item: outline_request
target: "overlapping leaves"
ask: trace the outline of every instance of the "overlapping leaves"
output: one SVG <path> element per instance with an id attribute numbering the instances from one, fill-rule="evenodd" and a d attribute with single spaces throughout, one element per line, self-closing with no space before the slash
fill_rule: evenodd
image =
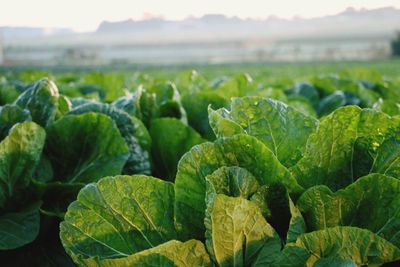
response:
<path id="1" fill-rule="evenodd" d="M 233 99 L 232 110 L 210 110 L 210 121 L 218 140 L 196 145 L 180 159 L 174 184 L 143 176 L 121 176 L 105 178 L 84 188 L 69 209 L 62 225 L 61 237 L 66 250 L 78 264 L 88 266 L 128 266 L 134 263 L 149 267 L 153 264 L 187 266 L 194 262 L 200 266 L 210 266 L 211 262 L 218 266 L 342 266 L 379 265 L 400 259 L 399 240 L 398 179 L 386 175 L 397 175 L 397 146 L 398 120 L 377 111 L 352 107 L 340 108 L 319 122 L 279 102 L 257 98 Z M 198 249 L 183 249 L 190 244 Z M 292 147 L 298 141 L 300 146 Z"/>
<path id="2" fill-rule="evenodd" d="M 31 185 L 31 179 L 37 163 L 39 162 L 41 153 L 45 142 L 45 133 L 43 129 L 35 123 L 29 122 L 16 125 L 11 131 L 9 135 L 0 143 L 0 229 L 1 233 L 0 244 L 0 250 L 5 250 L 17 248 L 34 240 L 38 234 L 39 230 L 39 214 L 40 202 L 38 201 L 26 205 L 25 202 L 30 201 L 29 196 L 30 195 L 29 188 Z"/>

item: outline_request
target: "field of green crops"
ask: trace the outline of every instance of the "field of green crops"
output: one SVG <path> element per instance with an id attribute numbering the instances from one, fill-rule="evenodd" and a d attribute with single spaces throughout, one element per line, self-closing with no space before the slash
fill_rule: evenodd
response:
<path id="1" fill-rule="evenodd" d="M 191 67 L 104 67 L 100 69 L 81 68 L 25 69 L 0 69 L 0 266 L 177 266 L 255 266 L 400 266 L 400 60 L 374 62 L 215 65 Z"/>

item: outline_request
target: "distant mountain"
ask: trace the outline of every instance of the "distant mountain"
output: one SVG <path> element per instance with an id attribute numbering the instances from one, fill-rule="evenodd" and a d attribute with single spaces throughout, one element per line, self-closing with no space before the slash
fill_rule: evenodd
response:
<path id="1" fill-rule="evenodd" d="M 84 43 L 94 43 L 98 42 L 128 44 L 136 43 L 140 44 L 147 43 L 156 43 L 161 41 L 165 43 L 190 42 L 214 42 L 238 40 L 269 40 L 273 41 L 291 39 L 345 38 L 371 38 L 391 38 L 396 30 L 400 30 L 400 9 L 391 7 L 370 10 L 349 8 L 339 14 L 309 19 L 300 18 L 286 19 L 271 16 L 263 20 L 249 19 L 241 19 L 237 17 L 228 17 L 218 14 L 209 14 L 199 18 L 189 18 L 179 21 L 166 20 L 158 18 L 138 21 L 130 19 L 117 22 L 103 21 L 94 33 L 76 33 L 69 29 L 55 29 L 20 27 L 0 27 L 0 35 L 9 43 L 13 43 L 19 40 L 28 38 L 36 41 L 37 39 L 46 42 L 71 43 L 75 42 Z"/>
<path id="2" fill-rule="evenodd" d="M 314 36 L 364 36 L 377 35 L 387 36 L 392 34 L 396 29 L 400 29 L 400 10 L 392 7 L 369 10 L 365 9 L 357 10 L 350 8 L 340 13 L 335 15 L 309 19 L 298 18 L 290 19 L 283 19 L 275 17 L 270 17 L 264 20 L 244 19 L 216 14 L 206 15 L 200 18 L 191 18 L 180 21 L 171 21 L 159 19 L 152 19 L 139 21 L 129 20 L 117 22 L 102 22 L 98 28 L 95 34 L 121 34 L 133 36 L 154 39 L 167 38 L 174 39 L 178 38 L 183 39 L 233 39 L 246 37 L 259 38 L 282 38 Z"/>
<path id="3" fill-rule="evenodd" d="M 199 62 L 204 63 L 259 61 L 290 61 L 387 59 L 390 55 L 390 41 L 400 27 L 400 9 L 389 7 L 371 10 L 350 8 L 338 14 L 310 19 L 301 18 L 285 19 L 272 16 L 262 20 L 228 17 L 218 14 L 209 14 L 199 18 L 189 18 L 179 21 L 166 20 L 158 18 L 136 21 L 131 19 L 117 22 L 102 22 L 95 32 L 76 33 L 68 29 L 54 29 L 15 27 L 0 27 L 0 44 L 3 48 L 3 61 L 10 65 L 39 64 L 108 64 L 143 63 L 166 64 Z"/>
<path id="4" fill-rule="evenodd" d="M 163 19 L 156 19 L 137 21 L 131 20 L 133 19 L 128 19 L 128 20 L 117 22 L 109 22 L 105 21 L 101 23 L 97 31 L 98 32 L 119 32 L 142 31 L 151 31 L 158 30 L 162 29 L 165 25 L 170 23 L 170 22 L 162 20 Z"/>

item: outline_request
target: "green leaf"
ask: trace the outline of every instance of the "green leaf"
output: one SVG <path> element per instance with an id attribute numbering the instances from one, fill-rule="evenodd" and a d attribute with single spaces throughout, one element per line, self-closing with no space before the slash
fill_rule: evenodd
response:
<path id="1" fill-rule="evenodd" d="M 354 226 L 367 229 L 375 233 L 396 245 L 400 247 L 400 180 L 380 174 L 372 174 L 361 178 L 347 187 L 334 193 L 327 186 L 315 186 L 306 191 L 300 198 L 297 203 L 299 208 L 306 218 L 308 230 L 318 230 L 336 226 Z"/>
<path id="2" fill-rule="evenodd" d="M 239 73 L 234 77 L 238 84 L 238 87 L 240 95 L 245 95 L 255 90 L 255 84 L 253 78 L 251 77 L 249 73 Z"/>
<path id="3" fill-rule="evenodd" d="M 38 235 L 33 242 L 30 243 L 16 249 L 1 251 L 0 249 L 0 259 L 2 266 L 12 267 L 13 266 L 18 266 L 51 267 L 76 267 L 72 260 L 65 251 L 59 239 L 59 226 L 60 222 L 58 218 L 50 217 L 42 214 L 40 217 L 40 230 Z"/>
<path id="4" fill-rule="evenodd" d="M 265 185 L 258 188 L 257 192 L 256 192 L 248 199 L 258 206 L 264 217 L 268 219 L 272 217 L 271 211 L 268 205 L 270 203 L 268 203 L 266 198 L 268 194 L 269 190 L 269 186 Z"/>
<path id="5" fill-rule="evenodd" d="M 119 98 L 110 104 L 113 106 L 119 109 L 124 111 L 130 115 L 138 118 L 141 119 L 139 97 L 142 89 L 138 89 L 137 91 L 133 93 L 129 93 L 125 96 Z"/>
<path id="6" fill-rule="evenodd" d="M 45 131 L 39 126 L 32 122 L 26 122 L 15 125 L 12 129 L 9 134 L 0 144 L 0 232 L 0 250 L 6 250 L 18 248 L 33 241 L 39 233 L 39 208 L 41 203 L 28 204 L 34 201 L 29 196 L 35 192 L 30 192 L 29 187 L 32 175 L 40 159 L 45 140 Z"/>
<path id="7" fill-rule="evenodd" d="M 45 139 L 45 131 L 38 125 L 32 122 L 23 122 L 25 123 L 18 124 L 11 129 L 10 133 L 0 144 L 0 211 L 8 206 L 15 204 L 16 203 L 9 203 L 17 200 L 18 198 L 23 197 L 23 191 L 29 186 L 32 175 L 38 162 L 39 162 Z"/>
<path id="8" fill-rule="evenodd" d="M 375 157 L 371 171 L 373 173 L 380 173 L 398 178 L 400 178 L 400 141 L 393 138 L 387 140 L 378 148 L 376 157 Z"/>
<path id="9" fill-rule="evenodd" d="M 217 110 L 213 110 L 209 105 L 208 110 L 209 122 L 211 127 L 214 132 L 215 136 L 218 138 L 236 135 L 237 134 L 244 134 L 246 133 L 242 127 L 240 125 L 233 121 L 233 119 L 230 114 L 229 111 L 224 108 L 219 109 Z"/>
<path id="10" fill-rule="evenodd" d="M 335 257 L 331 258 L 326 258 L 318 260 L 315 262 L 314 267 L 323 267 L 327 266 L 332 267 L 357 267 L 357 266 L 354 261 L 350 260 L 345 260 L 338 258 Z"/>
<path id="11" fill-rule="evenodd" d="M 174 188 L 172 183 L 166 182 L 156 178 L 139 175 L 133 176 L 120 176 L 103 178 L 99 182 L 90 184 L 83 188 L 78 195 L 77 200 L 70 205 L 65 216 L 65 221 L 61 223 L 60 234 L 63 245 L 69 255 L 77 262 L 83 259 L 94 257 L 100 260 L 128 257 L 133 254 L 162 244 L 176 238 L 173 217 Z"/>
<path id="12" fill-rule="evenodd" d="M 38 181 L 42 182 L 46 182 L 51 181 L 54 177 L 54 173 L 53 168 L 50 161 L 47 156 L 43 153 L 42 152 L 40 160 L 36 167 L 35 171 L 33 175 L 33 178 Z"/>
<path id="13" fill-rule="evenodd" d="M 16 99 L 15 104 L 23 109 L 27 109 L 30 111 L 33 121 L 44 127 L 47 126 L 53 122 L 58 108 L 58 100 L 59 94 L 58 89 L 54 82 L 46 78 L 40 80 L 33 84 L 23 93 Z"/>
<path id="14" fill-rule="evenodd" d="M 125 96 L 121 97 L 114 101 L 111 105 L 116 108 L 124 111 L 130 115 L 139 118 L 143 122 L 146 127 L 150 127 L 150 121 L 157 117 L 158 108 L 157 101 L 157 94 L 146 89 L 141 85 L 140 85 L 134 93 L 129 93 Z"/>
<path id="15" fill-rule="evenodd" d="M 294 205 L 293 201 L 289 198 L 289 205 L 291 217 L 290 216 L 289 227 L 287 232 L 286 241 L 288 243 L 295 242 L 298 237 L 306 232 L 306 224 L 304 220 L 303 216 L 298 207 Z"/>
<path id="16" fill-rule="evenodd" d="M 212 173 L 219 168 L 225 166 L 238 166 L 247 170 L 255 177 L 260 185 L 270 184 L 276 182 L 281 182 L 288 188 L 290 192 L 295 194 L 301 192 L 302 190 L 285 167 L 281 165 L 277 159 L 269 149 L 260 141 L 254 137 L 246 135 L 237 135 L 230 138 L 220 139 L 213 143 L 204 143 L 196 146 L 183 156 L 179 163 L 175 183 L 176 197 L 175 208 L 176 224 L 181 236 L 184 240 L 192 238 L 202 239 L 204 231 L 204 226 L 202 223 L 204 217 L 206 185 L 206 176 Z"/>
<path id="17" fill-rule="evenodd" d="M 400 259 L 400 250 L 389 242 L 382 238 L 367 230 L 361 229 L 354 227 L 335 227 L 324 230 L 316 231 L 302 235 L 297 240 L 295 244 L 287 246 L 275 262 L 273 266 L 305 266 L 309 267 L 316 266 L 327 266 L 322 263 L 331 262 L 334 258 L 336 263 L 341 262 L 342 266 L 378 266 Z M 350 264 L 352 262 L 355 264 Z"/>
<path id="18" fill-rule="evenodd" d="M 180 120 L 173 118 L 160 118 L 152 121 L 149 131 L 152 139 L 152 154 L 154 162 L 154 168 L 156 176 L 172 181 L 175 179 L 177 165 L 183 154 L 190 150 L 195 145 L 202 143 L 204 141 L 197 132 L 190 127 L 184 124 Z"/>
<path id="19" fill-rule="evenodd" d="M 92 113 L 78 115 L 72 115 L 64 116 L 60 119 L 48 127 L 45 152 L 52 164 L 54 172 L 54 176 L 56 180 L 70 183 L 80 182 L 85 183 L 95 181 L 105 176 L 120 174 L 123 167 L 129 155 L 128 148 L 118 129 L 112 120 L 107 115 Z"/>
<path id="20" fill-rule="evenodd" d="M 337 77 L 333 75 L 320 75 L 322 76 L 318 76 L 312 77 L 311 81 L 312 83 L 318 91 L 318 92 L 320 96 L 324 96 L 332 94 L 337 90 Z"/>
<path id="21" fill-rule="evenodd" d="M 296 96 L 300 96 L 303 97 L 309 101 L 309 103 L 311 103 L 313 107 L 317 107 L 319 100 L 319 94 L 315 87 L 311 84 L 304 82 L 300 82 L 302 83 L 298 83 L 291 89 L 293 94 Z"/>
<path id="22" fill-rule="evenodd" d="M 176 79 L 177 84 L 180 91 L 182 91 L 186 93 L 191 93 L 195 92 L 202 91 L 208 88 L 208 81 L 201 75 L 196 71 L 194 70 L 189 70 L 191 71 L 186 71 L 178 75 Z"/>
<path id="23" fill-rule="evenodd" d="M 156 94 L 157 112 L 157 117 L 164 117 L 175 118 L 182 121 L 182 123 L 187 124 L 187 118 L 185 109 L 182 106 L 179 92 L 176 87 L 174 83 L 168 82 L 157 84 L 149 89 L 149 91 Z"/>
<path id="24" fill-rule="evenodd" d="M 72 103 L 69 99 L 69 98 L 63 95 L 60 95 L 58 99 L 58 107 L 56 115 L 56 119 L 57 119 L 61 117 L 72 109 Z"/>
<path id="25" fill-rule="evenodd" d="M 215 133 L 222 134 L 217 137 L 222 137 L 231 136 L 226 134 L 235 134 L 243 131 L 249 135 L 257 137 L 260 140 L 274 153 L 284 166 L 290 167 L 295 164 L 303 155 L 308 137 L 316 129 L 318 122 L 316 119 L 307 116 L 293 108 L 281 102 L 270 99 L 255 97 L 244 97 L 242 98 L 234 98 L 231 105 L 231 111 L 219 111 L 218 114 L 224 118 L 232 120 L 232 123 L 228 123 L 220 118 L 216 124 L 213 119 L 212 125 Z M 216 115 L 210 114 L 211 117 Z"/>
<path id="26" fill-rule="evenodd" d="M 203 91 L 184 95 L 182 98 L 182 104 L 186 111 L 189 124 L 192 127 L 198 132 L 205 138 L 209 140 L 215 139 L 214 133 L 210 126 L 207 113 L 207 110 L 210 105 L 214 108 L 220 108 L 224 107 L 228 105 L 228 101 L 223 97 L 212 91 Z"/>
<path id="27" fill-rule="evenodd" d="M 346 99 L 345 94 L 341 91 L 337 91 L 321 99 L 318 105 L 318 112 L 319 116 L 322 116 L 327 115 L 346 104 Z"/>
<path id="28" fill-rule="evenodd" d="M 212 264 L 203 244 L 199 241 L 195 240 L 191 240 L 183 243 L 183 242 L 173 240 L 155 247 L 132 255 L 125 258 L 115 259 L 107 259 L 103 260 L 93 259 L 93 258 L 81 260 L 79 266 L 98 267 L 129 267 L 133 266 L 154 267 L 190 267 L 194 266 L 203 267 L 211 267 Z"/>
<path id="29" fill-rule="evenodd" d="M 257 91 L 255 95 L 259 97 L 265 98 L 269 98 L 286 103 L 288 100 L 288 98 L 283 90 L 277 88 L 269 87 L 258 91 Z"/>
<path id="30" fill-rule="evenodd" d="M 376 103 L 374 103 L 373 108 L 380 111 L 384 112 L 389 115 L 391 116 L 400 115 L 400 106 L 397 100 L 387 99 L 384 100 L 381 98 L 380 97 Z"/>
<path id="31" fill-rule="evenodd" d="M 41 203 L 37 202 L 28 206 L 21 210 L 16 212 L 11 212 L 5 213 L 0 215 L 0 250 L 8 250 L 17 248 L 29 243 L 33 241 L 37 236 L 39 232 L 40 218 L 39 210 Z"/>
<path id="32" fill-rule="evenodd" d="M 107 94 L 105 91 L 101 86 L 93 84 L 79 84 L 77 88 L 76 88 L 78 92 L 77 93 L 78 96 L 82 96 L 86 98 L 87 99 L 100 100 L 104 100 L 104 99 Z"/>
<path id="33" fill-rule="evenodd" d="M 305 222 L 299 210 L 294 205 L 289 195 L 287 190 L 283 184 L 279 182 L 275 182 L 265 186 L 260 187 L 256 193 L 249 199 L 258 206 L 267 220 L 275 229 L 283 240 L 287 240 L 287 242 L 292 242 L 296 240 L 297 236 L 306 232 Z"/>
<path id="34" fill-rule="evenodd" d="M 100 92 L 98 92 L 101 97 L 104 97 L 104 101 L 109 102 L 113 101 L 124 94 L 124 90 L 122 89 L 126 87 L 126 79 L 125 74 L 121 73 L 90 72 L 83 77 L 84 84 L 89 85 L 95 85 L 100 88 Z"/>
<path id="35" fill-rule="evenodd" d="M 142 87 L 139 87 L 136 92 L 138 104 L 140 109 L 138 111 L 138 118 L 145 124 L 147 128 L 150 126 L 151 120 L 157 117 L 157 110 L 158 112 L 157 103 L 157 97 L 155 93 L 150 92 Z"/>
<path id="36" fill-rule="evenodd" d="M 271 226 L 266 222 L 257 206 L 249 201 L 239 197 L 234 198 L 218 194 L 213 202 L 208 203 L 205 220 L 206 232 L 206 246 L 219 266 L 250 266 L 255 262 L 261 262 L 264 264 L 271 263 L 278 254 L 281 249 L 281 242 L 279 236 Z"/>
<path id="37" fill-rule="evenodd" d="M 81 97 L 77 97 L 75 98 L 71 98 L 71 100 L 72 108 L 74 109 L 82 105 L 88 104 L 91 103 L 96 103 L 97 101 L 93 99 L 86 99 Z"/>
<path id="38" fill-rule="evenodd" d="M 179 93 L 175 85 L 170 82 L 165 82 L 144 88 L 141 84 L 136 91 L 118 99 L 112 103 L 112 106 L 123 110 L 131 115 L 136 117 L 143 121 L 146 127 L 150 127 L 151 122 L 153 119 L 165 117 L 180 119 L 184 124 L 187 124 L 186 110 L 182 107 Z"/>
<path id="39" fill-rule="evenodd" d="M 29 110 L 25 109 L 21 109 L 19 106 L 13 105 L 7 105 L 0 107 L 0 140 L 2 140 L 8 135 L 11 128 L 17 123 L 19 123 L 32 120 Z"/>
<path id="40" fill-rule="evenodd" d="M 302 247 L 295 246 L 294 244 L 287 244 L 277 257 L 272 265 L 274 267 L 307 267 L 307 261 L 310 256 L 310 255 L 306 248 Z M 311 263 L 310 267 L 313 266 Z"/>
<path id="41" fill-rule="evenodd" d="M 240 91 L 239 85 L 237 80 L 232 77 L 228 77 L 224 76 L 216 82 L 213 85 L 214 92 L 218 94 L 223 97 L 229 98 L 237 96 L 244 96 L 243 92 Z"/>
<path id="42" fill-rule="evenodd" d="M 150 136 L 146 128 L 140 120 L 113 106 L 108 104 L 96 102 L 92 102 L 77 107 L 68 113 L 66 114 L 84 114 L 92 112 L 104 114 L 110 117 L 115 123 L 128 146 L 130 155 L 124 167 L 124 174 L 150 174 L 151 172 L 150 156 L 151 140 Z"/>
<path id="43" fill-rule="evenodd" d="M 239 197 L 239 196 L 245 199 L 249 199 L 257 190 L 259 188 L 259 184 L 256 178 L 248 171 L 246 169 L 235 166 L 228 167 L 224 166 L 215 171 L 211 174 L 206 176 L 207 186 L 207 194 L 211 193 L 214 194 L 223 194 L 228 196 Z"/>
<path id="44" fill-rule="evenodd" d="M 273 183 L 269 185 L 260 186 L 256 178 L 248 171 L 240 167 L 235 166 L 227 167 L 225 166 L 218 169 L 211 174 L 206 176 L 206 203 L 212 201 L 216 194 L 222 194 L 227 196 L 240 197 L 249 200 L 259 208 L 262 214 L 283 239 L 287 239 L 291 242 L 295 241 L 298 235 L 305 233 L 305 223 L 300 212 L 295 206 L 291 200 L 285 187 L 280 183 Z"/>
<path id="45" fill-rule="evenodd" d="M 326 185 L 333 190 L 337 190 L 350 184 L 359 177 L 366 175 L 370 172 L 378 147 L 387 139 L 397 134 L 399 130 L 399 122 L 380 112 L 368 109 L 361 110 L 360 108 L 353 106 L 348 106 L 337 110 L 322 120 L 317 131 L 309 136 L 305 155 L 291 170 L 300 185 L 307 188 L 320 184 Z"/>
<path id="46" fill-rule="evenodd" d="M 292 107 L 296 109 L 302 113 L 307 116 L 313 117 L 317 117 L 317 115 L 315 110 L 308 100 L 303 97 L 299 96 L 289 96 L 288 99 L 287 104 Z"/>
<path id="47" fill-rule="evenodd" d="M 0 105 L 3 105 L 11 103 L 15 101 L 15 99 L 17 99 L 20 93 L 20 92 L 17 87 L 18 86 L 13 85 L 11 82 L 6 80 L 5 77 L 0 77 Z"/>
<path id="48" fill-rule="evenodd" d="M 216 89 L 215 91 L 222 96 L 228 98 L 240 96 L 243 96 L 251 92 L 255 91 L 255 87 L 252 79 L 250 75 L 246 73 L 240 73 L 232 77 L 221 77 L 218 81 L 214 83 L 213 87 Z"/>

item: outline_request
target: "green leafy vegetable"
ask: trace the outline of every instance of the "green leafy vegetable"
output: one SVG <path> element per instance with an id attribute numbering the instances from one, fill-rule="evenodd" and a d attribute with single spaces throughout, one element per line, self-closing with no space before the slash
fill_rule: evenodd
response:
<path id="1" fill-rule="evenodd" d="M 33 241 L 37 236 L 39 232 L 40 219 L 39 212 L 40 202 L 37 202 L 23 209 L 16 212 L 8 212 L 0 215 L 0 250 L 8 250 L 17 248 L 29 243 Z"/>
<path id="2" fill-rule="evenodd" d="M 206 176 L 212 173 L 219 168 L 225 166 L 238 166 L 247 170 L 255 177 L 260 185 L 267 185 L 276 182 L 281 182 L 287 186 L 292 193 L 298 193 L 303 190 L 296 182 L 285 167 L 281 165 L 272 152 L 260 141 L 254 137 L 246 135 L 237 135 L 230 138 L 219 139 L 214 143 L 206 143 L 195 146 L 187 153 L 181 159 L 178 166 L 178 170 L 175 182 L 176 198 L 175 208 L 177 228 L 182 238 L 185 239 L 196 238 L 201 239 L 204 229 L 202 222 L 206 205 L 205 201 L 206 183 Z"/>
<path id="3" fill-rule="evenodd" d="M 237 166 L 233 166 L 229 167 L 224 166 L 214 171 L 211 175 L 206 176 L 207 188 L 207 193 L 218 194 L 224 194 L 224 195 L 237 197 L 239 196 L 245 199 L 249 199 L 258 189 L 260 187 L 257 180 L 250 172 L 243 168 Z"/>
<path id="4" fill-rule="evenodd" d="M 242 98 L 234 98 L 232 102 L 230 112 L 224 109 L 216 111 L 219 115 L 216 119 L 215 113 L 211 113 L 210 122 L 217 137 L 222 137 L 231 136 L 225 134 L 236 134 L 243 131 L 248 134 L 256 137 L 260 140 L 273 152 L 283 165 L 289 167 L 295 164 L 303 155 L 308 137 L 316 128 L 318 123 L 316 119 L 306 116 L 295 109 L 280 102 L 270 99 L 255 97 L 246 97 Z M 231 121 L 227 122 L 228 118 Z"/>
<path id="5" fill-rule="evenodd" d="M 117 266 L 122 267 L 138 266 L 149 267 L 160 266 L 189 267 L 194 266 L 209 267 L 213 266 L 203 244 L 196 240 L 190 240 L 184 243 L 176 240 L 172 240 L 156 247 L 139 252 L 125 258 L 100 260 L 96 259 L 89 259 L 82 261 L 81 265 L 84 266 L 109 267 Z"/>
<path id="6" fill-rule="evenodd" d="M 391 176 L 395 177 L 400 178 L 400 142 L 395 138 L 390 138 L 383 143 L 377 150 L 371 170 L 372 173 L 380 173 Z"/>
<path id="7" fill-rule="evenodd" d="M 370 173 L 373 162 L 379 147 L 384 141 L 396 135 L 399 131 L 399 122 L 383 113 L 367 109 L 363 110 L 354 106 L 349 106 L 337 110 L 322 120 L 317 131 L 309 136 L 307 144 L 305 155 L 292 169 L 293 173 L 300 185 L 306 188 L 320 184 L 326 185 L 333 190 L 337 190 L 350 184 L 360 177 Z"/>
<path id="8" fill-rule="evenodd" d="M 125 163 L 129 156 L 128 146 L 126 144 L 114 122 L 107 115 L 92 113 L 78 115 L 72 115 L 64 116 L 49 127 L 48 126 L 45 152 L 51 162 L 54 169 L 54 177 L 56 180 L 68 183 L 81 182 L 90 182 L 95 181 L 105 176 L 120 174 Z"/>
<path id="9" fill-rule="evenodd" d="M 161 119 L 156 119 L 151 122 L 150 133 L 152 140 L 152 152 L 154 163 L 154 172 L 156 176 L 172 181 L 175 179 L 177 164 L 182 155 L 186 153 L 192 147 L 203 142 L 203 140 L 197 132 L 190 127 L 184 124 L 180 120 L 173 118 L 159 118 Z"/>
<path id="10" fill-rule="evenodd" d="M 233 198 L 222 195 L 216 195 L 214 200 L 208 203 L 205 220 L 206 232 L 206 244 L 209 251 L 219 266 L 250 266 L 254 263 L 263 262 L 263 264 L 271 263 L 278 254 L 281 248 L 280 238 L 271 226 L 266 222 L 257 206 L 249 201 L 239 197 Z"/>
<path id="11" fill-rule="evenodd" d="M 46 71 L 3 69 L 0 74 L 0 266 L 123 266 L 215 267 L 224 266 L 250 267 L 313 266 L 397 266 L 400 261 L 400 183 L 400 131 L 398 62 L 378 63 L 383 73 L 346 66 L 345 70 L 336 63 L 333 69 L 327 64 L 302 64 L 293 69 L 279 65 L 261 70 L 257 65 L 201 67 L 204 76 L 194 70 L 174 75 L 175 68 L 158 69 L 146 68 L 141 72 L 79 70 L 67 73 L 58 68 L 53 75 Z M 151 174 L 160 178 L 141 175 L 125 176 L 120 174 Z"/>
<path id="12" fill-rule="evenodd" d="M 1 107 L 0 108 L 0 140 L 2 140 L 8 135 L 11 128 L 17 123 L 19 123 L 32 120 L 29 110 L 23 109 L 22 110 L 19 106 L 13 105 L 5 105 Z"/>
<path id="13" fill-rule="evenodd" d="M 135 264 L 146 266 L 151 266 L 155 264 L 179 266 L 189 266 L 189 264 L 199 264 L 199 266 L 209 266 L 210 262 L 203 245 L 199 242 L 194 240 L 183 243 L 176 241 L 169 241 L 176 238 L 173 216 L 174 184 L 150 177 L 137 175 L 135 176 L 124 176 L 108 177 L 101 180 L 96 184 L 89 184 L 79 193 L 77 201 L 73 202 L 68 209 L 64 222 L 62 222 L 60 235 L 64 246 L 76 263 L 86 266 L 131 266 Z"/>
<path id="14" fill-rule="evenodd" d="M 210 104 L 214 108 L 221 108 L 227 106 L 228 102 L 225 98 L 212 91 L 203 91 L 199 92 L 183 95 L 182 102 L 183 106 L 187 112 L 188 124 L 192 127 L 197 131 L 206 139 L 210 140 L 214 140 L 215 138 L 213 131 L 210 126 L 207 115 L 207 110 Z"/>
<path id="15" fill-rule="evenodd" d="M 373 232 L 400 247 L 400 180 L 391 177 L 379 174 L 372 174 L 361 178 L 347 187 L 334 193 L 327 186 L 316 186 L 309 189 L 302 195 L 298 202 L 299 208 L 306 218 L 307 224 L 309 230 L 318 230 L 336 226 L 355 226 L 361 228 L 367 229 Z"/>
<path id="16" fill-rule="evenodd" d="M 400 259 L 400 250 L 389 242 L 367 230 L 351 227 L 335 227 L 305 234 L 299 237 L 295 243 L 286 247 L 275 262 L 273 266 L 326 266 L 327 262 L 340 262 L 340 266 L 362 266 L 366 265 L 373 266 L 377 266 Z"/>
<path id="17" fill-rule="evenodd" d="M 27 109 L 30 111 L 33 121 L 44 127 L 45 127 L 52 123 L 56 115 L 58 107 L 58 102 L 59 94 L 58 89 L 54 82 L 46 78 L 45 78 L 35 83 L 34 83 L 23 93 L 15 100 L 15 104 L 23 109 Z"/>
<path id="18" fill-rule="evenodd" d="M 150 174 L 151 172 L 150 155 L 151 139 L 149 134 L 142 122 L 135 117 L 133 117 L 123 111 L 108 104 L 95 102 L 91 102 L 79 106 L 66 114 L 83 114 L 93 112 L 107 115 L 112 118 L 129 148 L 129 157 L 124 167 L 124 174 Z"/>
<path id="19" fill-rule="evenodd" d="M 0 250 L 6 250 L 20 247 L 33 241 L 36 237 L 39 231 L 39 212 L 40 202 L 35 202 L 30 205 L 22 206 L 28 198 L 29 192 L 30 180 L 37 164 L 39 162 L 45 139 L 45 133 L 43 129 L 35 123 L 29 122 L 25 122 L 17 125 L 11 129 L 10 133 L 0 144 L 0 232 L 2 232 L 0 240 Z"/>
<path id="20" fill-rule="evenodd" d="M 23 191 L 29 186 L 31 178 L 36 166 L 40 159 L 40 155 L 42 151 L 45 139 L 45 133 L 43 129 L 35 123 L 29 122 L 24 122 L 26 123 L 17 124 L 11 131 L 8 137 L 3 140 L 0 144 L 0 210 L 8 207 L 13 204 L 9 202 L 11 198 L 17 199 L 22 197 Z"/>

